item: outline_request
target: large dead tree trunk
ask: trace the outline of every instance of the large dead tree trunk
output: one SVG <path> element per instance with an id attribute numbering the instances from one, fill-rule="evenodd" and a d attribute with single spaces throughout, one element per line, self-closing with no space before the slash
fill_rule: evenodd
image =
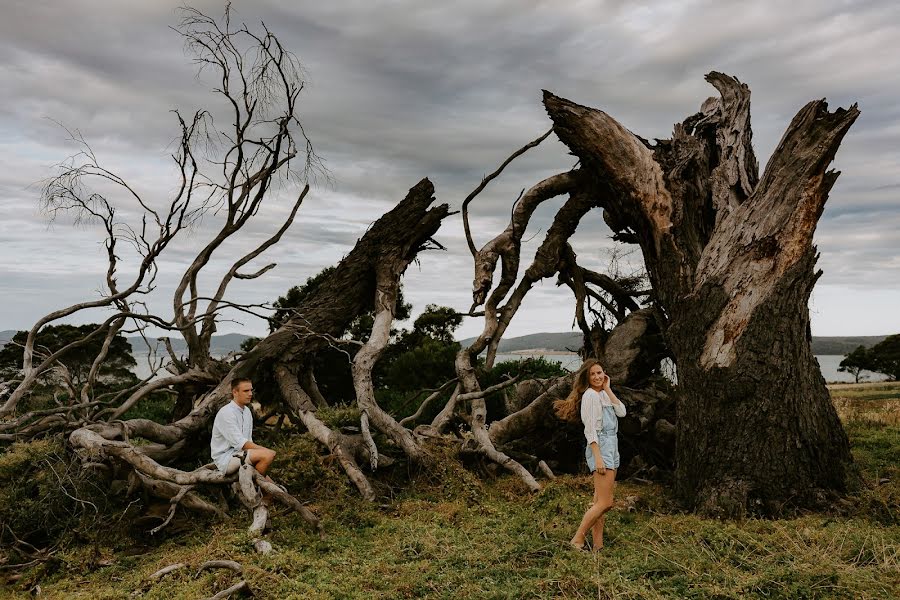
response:
<path id="1" fill-rule="evenodd" d="M 676 490 L 685 503 L 700 510 L 728 515 L 743 514 L 746 509 L 768 512 L 782 510 L 784 503 L 811 504 L 821 500 L 823 491 L 844 491 L 851 461 L 848 442 L 810 349 L 808 299 L 817 277 L 812 236 L 837 173 L 827 169 L 842 139 L 859 114 L 856 107 L 829 112 L 824 101 L 809 102 L 793 119 L 760 179 L 751 144 L 748 87 L 733 78 L 713 72 L 706 79 L 720 91 L 720 98 L 709 98 L 698 113 L 675 126 L 674 137 L 651 146 L 600 110 L 585 107 L 545 92 L 544 103 L 560 139 L 581 159 L 582 169 L 591 176 L 606 213 L 605 218 L 621 240 L 639 242 L 657 304 L 666 317 L 664 335 L 677 365 L 678 401 Z"/>

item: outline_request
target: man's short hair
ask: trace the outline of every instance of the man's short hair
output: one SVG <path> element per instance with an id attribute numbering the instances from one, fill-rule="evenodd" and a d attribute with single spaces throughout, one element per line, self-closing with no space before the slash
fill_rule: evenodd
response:
<path id="1" fill-rule="evenodd" d="M 234 391 L 244 382 L 252 383 L 251 379 L 244 377 L 237 377 L 231 380 L 231 390 Z"/>

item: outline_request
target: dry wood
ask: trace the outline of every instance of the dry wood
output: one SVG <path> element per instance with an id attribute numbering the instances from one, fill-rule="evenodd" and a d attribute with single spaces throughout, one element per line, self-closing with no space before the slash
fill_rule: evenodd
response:
<path id="1" fill-rule="evenodd" d="M 300 386 L 295 375 L 286 367 L 282 365 L 276 368 L 275 375 L 281 394 L 285 401 L 293 410 L 313 437 L 329 449 L 336 458 L 348 477 L 366 500 L 374 500 L 375 496 L 373 488 L 357 464 L 352 454 L 344 443 L 343 436 L 338 432 L 332 430 L 314 415 L 312 400 L 308 397 Z"/>
<path id="2" fill-rule="evenodd" d="M 194 577 L 198 577 L 202 571 L 209 569 L 228 569 L 238 574 L 243 574 L 243 568 L 241 564 L 235 561 L 229 560 L 209 560 L 211 561 L 206 561 L 199 566 L 197 572 Z"/>
<path id="3" fill-rule="evenodd" d="M 171 505 L 167 516 L 163 523 L 156 527 L 150 530 L 150 534 L 153 535 L 157 533 L 168 525 L 171 521 L 178 505 L 188 492 L 192 490 L 194 486 L 182 486 L 180 490 L 174 495 L 170 501 Z"/>
<path id="4" fill-rule="evenodd" d="M 352 367 L 352 373 L 358 406 L 377 428 L 390 437 L 407 455 L 413 462 L 421 463 L 425 462 L 427 455 L 414 438 L 409 430 L 397 423 L 394 418 L 379 407 L 375 399 L 372 377 L 372 369 L 388 343 L 399 289 L 400 275 L 409 263 L 402 255 L 389 255 L 383 256 L 376 272 L 376 313 L 370 336 L 354 357 Z M 374 468 L 377 464 L 377 448 L 373 457 L 369 455 Z M 374 448 L 374 440 L 370 444 Z"/>
<path id="5" fill-rule="evenodd" d="M 328 401 L 321 392 L 315 377 L 314 370 L 311 364 L 307 364 L 300 372 L 299 377 L 299 383 L 308 396 L 312 399 L 317 407 L 321 408 L 329 405 Z"/>
<path id="6" fill-rule="evenodd" d="M 432 421 L 431 427 L 435 432 L 444 433 L 449 425 L 453 416 L 456 411 L 456 407 L 457 399 L 462 386 L 457 382 L 453 392 L 444 407 L 435 417 Z"/>
<path id="7" fill-rule="evenodd" d="M 250 589 L 249 586 L 245 580 L 241 580 L 241 581 L 226 589 L 219 592 L 213 596 L 209 597 L 208 600 L 221 600 L 225 598 L 228 598 L 233 595 L 239 593 L 249 593 Z"/>
<path id="8" fill-rule="evenodd" d="M 170 574 L 187 566 L 185 563 L 175 563 L 162 568 L 150 575 L 147 579 L 157 581 Z"/>
<path id="9" fill-rule="evenodd" d="M 452 385 L 456 385 L 457 379 L 453 378 L 434 390 L 427 390 L 432 392 L 420 404 L 416 412 L 411 415 L 400 420 L 399 424 L 405 427 L 407 426 L 414 425 L 431 403 L 442 395 Z M 418 392 L 418 394 L 423 392 Z"/>
<path id="10" fill-rule="evenodd" d="M 491 423 L 489 431 L 491 439 L 494 444 L 500 445 L 521 437 L 532 431 L 548 419 L 554 419 L 551 413 L 553 402 L 566 396 L 572 388 L 573 376 L 565 376 L 557 379 L 542 393 L 526 406 L 518 411 Z"/>
<path id="11" fill-rule="evenodd" d="M 366 410 L 362 410 L 360 416 L 360 427 L 363 439 L 369 451 L 370 459 L 370 466 L 373 472 L 378 468 L 378 450 L 370 431 L 368 415 Z"/>
<path id="12" fill-rule="evenodd" d="M 541 472 L 549 479 L 556 479 L 555 475 L 545 461 L 542 460 L 538 462 L 538 467 Z"/>
<path id="13" fill-rule="evenodd" d="M 186 371 L 179 374 L 152 380 L 137 390 L 112 412 L 108 419 L 110 421 L 118 419 L 138 402 L 155 391 L 177 385 L 188 383 L 216 383 L 216 379 L 211 373 L 198 369 L 190 368 Z"/>
<path id="14" fill-rule="evenodd" d="M 135 488 L 140 487 L 152 495 L 158 497 L 172 501 L 172 499 L 188 486 L 181 486 L 169 482 L 152 479 L 135 470 L 132 474 Z M 186 508 L 212 514 L 220 518 L 226 517 L 226 513 L 220 508 L 191 491 L 189 491 L 177 502 Z M 175 503 L 170 510 L 170 515 L 174 513 Z M 131 495 L 132 491 L 127 495 Z"/>
<path id="15" fill-rule="evenodd" d="M 320 539 L 325 539 L 324 528 L 319 519 L 307 508 L 293 496 L 272 481 L 257 474 L 256 481 L 262 491 L 270 495 L 275 499 L 297 512 L 309 523 L 316 529 Z"/>
<path id="16" fill-rule="evenodd" d="M 477 253 L 476 247 L 471 235 L 468 214 L 468 207 L 472 200 L 494 179 L 500 175 L 505 168 L 509 164 L 516 158 L 532 148 L 537 146 L 553 132 L 552 128 L 545 133 L 545 134 L 522 147 L 505 160 L 494 172 L 483 178 L 477 187 L 464 200 L 462 204 L 462 216 L 465 233 L 468 245 L 473 256 L 476 257 Z"/>

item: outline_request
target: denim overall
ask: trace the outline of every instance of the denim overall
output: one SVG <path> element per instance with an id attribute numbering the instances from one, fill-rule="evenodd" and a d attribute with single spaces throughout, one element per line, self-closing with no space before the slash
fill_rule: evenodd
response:
<path id="1" fill-rule="evenodd" d="M 614 407 L 602 405 L 602 429 L 597 431 L 597 440 L 602 459 L 606 468 L 611 469 L 618 469 L 620 464 L 620 457 L 618 447 L 617 433 L 618 429 L 618 417 L 616 416 Z M 589 471 L 593 472 L 597 468 L 590 444 L 587 444 L 585 451 L 585 456 Z"/>

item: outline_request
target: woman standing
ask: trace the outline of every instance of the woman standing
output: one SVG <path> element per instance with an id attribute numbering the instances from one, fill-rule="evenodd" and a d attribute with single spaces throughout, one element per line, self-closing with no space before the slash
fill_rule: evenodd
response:
<path id="1" fill-rule="evenodd" d="M 585 513 L 578 529 L 569 544 L 580 550 L 584 549 L 587 532 L 592 529 L 592 549 L 598 552 L 603 546 L 603 535 L 606 513 L 612 506 L 616 471 L 620 463 L 617 435 L 619 418 L 626 415 L 626 408 L 611 390 L 610 379 L 596 359 L 587 359 L 576 374 L 573 390 L 565 400 L 557 401 L 554 406 L 558 416 L 564 420 L 575 421 L 580 413 L 587 443 L 585 457 L 593 478 L 594 488 L 593 504 Z"/>

